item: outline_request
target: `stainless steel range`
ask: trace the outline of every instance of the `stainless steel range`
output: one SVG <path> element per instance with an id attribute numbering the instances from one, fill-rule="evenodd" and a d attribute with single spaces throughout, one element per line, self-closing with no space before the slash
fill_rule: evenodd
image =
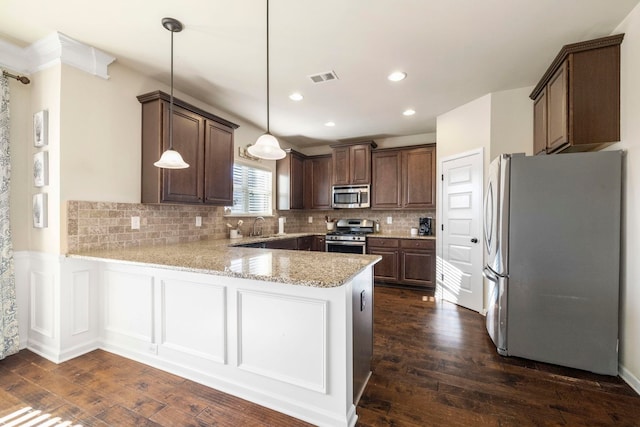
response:
<path id="1" fill-rule="evenodd" d="M 356 254 L 366 254 L 366 235 L 374 231 L 374 221 L 366 219 L 341 219 L 337 222 L 335 231 L 326 234 L 325 244 L 327 252 L 349 253 Z"/>

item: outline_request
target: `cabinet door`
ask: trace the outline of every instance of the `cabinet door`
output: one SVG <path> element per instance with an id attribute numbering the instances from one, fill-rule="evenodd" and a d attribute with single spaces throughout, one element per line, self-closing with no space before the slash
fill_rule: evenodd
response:
<path id="1" fill-rule="evenodd" d="M 313 249 L 314 245 L 314 237 L 316 236 L 302 236 L 304 237 L 299 237 L 297 240 L 297 250 L 302 251 L 310 251 Z"/>
<path id="2" fill-rule="evenodd" d="M 185 169 L 162 169 L 163 179 L 162 202 L 202 203 L 203 198 L 204 161 L 203 155 L 204 135 L 204 118 L 180 107 L 174 105 L 173 112 L 173 146 L 190 166 Z M 167 150 L 169 146 L 169 105 L 165 103 L 164 117 L 165 121 L 163 143 L 163 150 Z"/>
<path id="3" fill-rule="evenodd" d="M 401 207 L 401 185 L 402 181 L 401 174 L 402 164 L 400 151 L 380 151 L 372 154 L 372 208 L 389 208 L 393 209 Z"/>
<path id="4" fill-rule="evenodd" d="M 314 237 L 312 251 L 316 251 L 325 252 L 326 248 L 325 247 L 326 240 L 325 236 L 322 236 L 318 235 Z"/>
<path id="5" fill-rule="evenodd" d="M 234 158 L 233 151 L 233 130 L 227 127 L 211 121 L 206 121 L 205 133 L 204 156 L 205 160 L 204 175 L 204 203 L 228 206 L 233 205 L 233 162 Z"/>
<path id="6" fill-rule="evenodd" d="M 547 100 L 546 89 L 543 89 L 538 96 L 538 98 L 534 101 L 533 114 L 534 127 L 533 132 L 533 155 L 546 154 L 547 144 Z"/>
<path id="7" fill-rule="evenodd" d="M 300 156 L 294 154 L 290 156 L 291 158 L 291 192 L 290 209 L 304 209 L 304 159 Z"/>
<path id="8" fill-rule="evenodd" d="M 347 147 L 339 147 L 333 148 L 332 154 L 333 172 L 333 185 L 346 185 L 350 184 L 350 175 L 349 171 L 350 165 L 350 147 L 346 146 Z"/>
<path id="9" fill-rule="evenodd" d="M 286 238 L 288 239 L 277 240 L 273 241 L 265 242 L 265 247 L 269 249 L 280 249 L 297 250 L 298 246 L 297 244 L 298 240 L 297 238 Z"/>
<path id="10" fill-rule="evenodd" d="M 568 70 L 569 64 L 566 60 L 551 78 L 546 88 L 547 96 L 547 152 L 552 152 L 561 148 L 569 143 L 568 126 Z"/>
<path id="11" fill-rule="evenodd" d="M 312 209 L 331 209 L 331 190 L 332 168 L 332 160 L 331 156 L 319 156 L 317 157 L 309 158 L 305 160 L 305 180 L 304 184 L 305 188 L 304 194 L 305 198 L 305 208 Z"/>
<path id="12" fill-rule="evenodd" d="M 367 144 L 355 145 L 350 147 L 350 154 L 349 165 L 351 180 L 351 184 L 363 185 L 364 184 L 371 184 L 371 146 Z"/>
<path id="13" fill-rule="evenodd" d="M 399 256 L 399 252 L 397 248 L 371 247 L 367 250 L 369 254 L 381 256 L 383 259 L 374 265 L 374 279 L 377 280 L 389 283 L 398 283 L 399 266 L 398 262 Z"/>
<path id="14" fill-rule="evenodd" d="M 400 242 L 400 280 L 403 284 L 415 286 L 428 287 L 435 287 L 435 240 L 411 239 L 402 239 Z"/>
<path id="15" fill-rule="evenodd" d="M 435 180 L 435 172 L 436 166 L 435 159 L 436 155 L 434 147 L 425 147 L 404 151 L 402 156 L 403 188 L 402 206 L 405 208 L 421 209 L 426 208 L 435 208 L 436 201 Z"/>
<path id="16" fill-rule="evenodd" d="M 277 186 L 277 210 L 303 209 L 305 204 L 304 189 L 305 174 L 304 157 L 300 154 L 291 150 L 287 150 L 287 155 L 284 159 L 278 160 L 276 164 Z"/>

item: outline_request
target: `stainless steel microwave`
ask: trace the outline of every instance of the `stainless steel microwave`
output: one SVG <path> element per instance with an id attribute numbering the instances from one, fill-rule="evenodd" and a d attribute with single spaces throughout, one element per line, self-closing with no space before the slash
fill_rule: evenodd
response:
<path id="1" fill-rule="evenodd" d="M 349 185 L 347 186 L 333 186 L 332 191 L 332 208 L 370 208 L 370 185 Z"/>

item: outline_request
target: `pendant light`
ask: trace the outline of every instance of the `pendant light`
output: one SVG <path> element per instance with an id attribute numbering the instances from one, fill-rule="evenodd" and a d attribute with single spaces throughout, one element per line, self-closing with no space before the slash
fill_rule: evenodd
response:
<path id="1" fill-rule="evenodd" d="M 182 31 L 183 25 L 177 20 L 173 18 L 162 18 L 162 26 L 171 32 L 171 87 L 169 111 L 169 149 L 164 152 L 163 153 L 158 161 L 154 163 L 154 166 L 167 169 L 181 169 L 188 168 L 189 166 L 178 152 L 173 149 L 173 123 L 174 119 L 173 114 L 173 106 L 174 102 L 173 91 L 173 33 Z"/>
<path id="2" fill-rule="evenodd" d="M 255 144 L 247 148 L 249 154 L 255 157 L 267 160 L 278 160 L 284 158 L 286 155 L 285 151 L 280 148 L 277 138 L 270 134 L 269 96 L 269 12 L 269 0 L 266 0 L 266 35 L 267 47 L 266 51 L 267 55 L 267 126 L 266 133 L 260 136 L 257 140 Z"/>

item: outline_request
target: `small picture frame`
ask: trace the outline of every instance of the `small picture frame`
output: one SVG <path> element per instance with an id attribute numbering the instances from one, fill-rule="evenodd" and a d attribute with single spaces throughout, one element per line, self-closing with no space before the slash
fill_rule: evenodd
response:
<path id="1" fill-rule="evenodd" d="M 33 154 L 33 171 L 34 187 L 43 187 L 48 185 L 48 151 L 41 151 Z"/>
<path id="2" fill-rule="evenodd" d="M 47 228 L 47 193 L 38 193 L 33 196 L 33 228 Z"/>
<path id="3" fill-rule="evenodd" d="M 47 110 L 42 110 L 34 114 L 33 118 L 34 140 L 34 147 L 43 147 L 47 145 L 48 141 L 48 114 Z"/>

